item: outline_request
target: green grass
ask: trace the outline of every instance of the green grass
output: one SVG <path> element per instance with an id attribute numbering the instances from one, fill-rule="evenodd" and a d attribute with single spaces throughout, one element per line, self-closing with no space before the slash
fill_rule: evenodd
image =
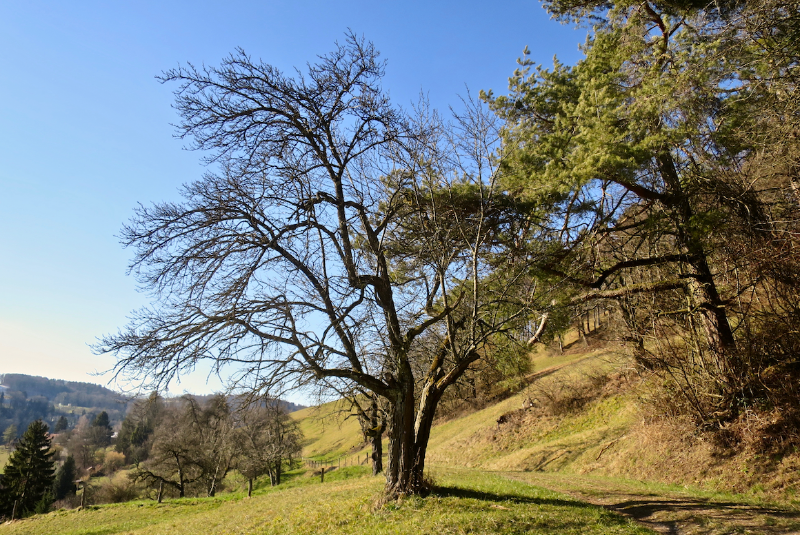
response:
<path id="1" fill-rule="evenodd" d="M 317 407 L 312 407 L 291 413 L 290 416 L 295 419 L 304 435 L 304 445 L 303 456 L 308 457 L 332 459 L 341 455 L 347 455 L 360 447 L 364 443 L 359 424 L 354 416 L 347 419 L 346 404 L 337 401 L 324 404 Z"/>
<path id="2" fill-rule="evenodd" d="M 0 526 L 1 534 L 36 534 L 41 533 L 75 535 L 222 533 L 227 534 L 405 534 L 432 533 L 445 534 L 643 534 L 652 532 L 602 508 L 589 505 L 546 490 L 491 474 L 452 470 L 435 474 L 437 489 L 427 497 L 416 497 L 392 503 L 377 510 L 374 505 L 383 485 L 383 478 L 358 477 L 358 467 L 341 471 L 338 481 L 332 472 L 324 484 L 313 483 L 317 478 L 296 477 L 285 487 L 268 489 L 248 500 L 239 493 L 212 499 L 183 499 L 163 503 L 141 502 L 95 507 L 82 511 L 60 511 Z"/>
<path id="3" fill-rule="evenodd" d="M 576 471 L 575 462 L 581 470 L 587 464 L 595 462 L 602 448 L 607 444 L 625 434 L 633 419 L 633 403 L 623 396 L 617 395 L 591 403 L 581 411 L 559 416 L 547 416 L 535 411 L 521 411 L 524 401 L 538 397 L 537 389 L 559 388 L 610 369 L 609 361 L 614 355 L 603 351 L 594 351 L 588 356 L 584 354 L 569 355 L 575 362 L 571 365 L 538 379 L 525 390 L 492 406 L 464 417 L 449 421 L 433 428 L 428 451 L 428 460 L 433 463 L 496 470 L 557 470 Z M 501 425 L 497 424 L 498 417 L 510 414 L 515 418 Z"/>

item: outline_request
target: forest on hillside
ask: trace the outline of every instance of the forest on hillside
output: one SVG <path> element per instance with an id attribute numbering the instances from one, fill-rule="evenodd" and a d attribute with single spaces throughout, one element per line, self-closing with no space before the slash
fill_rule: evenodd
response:
<path id="1" fill-rule="evenodd" d="M 18 431 L 14 438 L 20 436 L 34 420 L 44 420 L 54 431 L 63 417 L 60 429 L 76 426 L 81 416 L 93 418 L 104 410 L 113 422 L 121 422 L 125 414 L 128 400 L 121 394 L 96 384 L 60 380 L 21 374 L 2 374 L 0 378 L 0 432 L 4 432 L 12 426 Z"/>

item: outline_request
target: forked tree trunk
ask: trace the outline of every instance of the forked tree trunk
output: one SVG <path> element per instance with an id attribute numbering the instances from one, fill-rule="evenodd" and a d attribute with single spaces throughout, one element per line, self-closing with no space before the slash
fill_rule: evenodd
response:
<path id="1" fill-rule="evenodd" d="M 395 396 L 390 402 L 389 457 L 388 468 L 386 472 L 386 490 L 388 495 L 404 495 L 414 493 L 412 471 L 415 454 L 414 425 L 414 385 L 410 367 L 406 366 L 404 375 L 406 380 L 395 389 Z"/>
<path id="2" fill-rule="evenodd" d="M 432 383 L 423 387 L 415 417 L 415 406 L 413 394 L 413 385 L 400 400 L 400 403 L 392 404 L 390 409 L 389 452 L 389 465 L 386 475 L 386 492 L 391 496 L 414 494 L 425 488 L 424 478 L 425 460 L 430 433 L 437 406 L 443 392 L 434 387 Z"/>

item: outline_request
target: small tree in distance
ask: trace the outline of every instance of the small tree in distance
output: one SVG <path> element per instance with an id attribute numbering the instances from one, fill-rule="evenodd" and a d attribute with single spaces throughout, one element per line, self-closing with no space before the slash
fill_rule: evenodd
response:
<path id="1" fill-rule="evenodd" d="M 273 486 L 280 484 L 284 463 L 290 462 L 301 453 L 302 433 L 297 424 L 286 412 L 277 401 L 269 400 L 265 403 L 251 406 L 237 412 L 239 423 L 239 438 L 241 449 L 237 467 L 240 473 L 248 479 L 248 496 L 252 495 L 253 480 L 267 473 Z"/>
<path id="2" fill-rule="evenodd" d="M 75 482 L 77 479 L 77 469 L 74 457 L 70 454 L 61 467 L 56 471 L 53 486 L 53 499 L 56 501 L 61 500 L 70 495 L 75 495 L 77 488 Z"/>
<path id="3" fill-rule="evenodd" d="M 154 307 L 136 312 L 126 331 L 103 338 L 96 350 L 118 355 L 117 372 L 151 379 L 157 388 L 207 358 L 218 368 L 233 365 L 235 386 L 255 393 L 278 395 L 282 389 L 315 383 L 350 392 L 357 386 L 386 400 L 389 432 L 387 491 L 392 495 L 421 491 L 430 428 L 442 393 L 484 354 L 491 338 L 525 320 L 528 293 L 524 265 L 505 261 L 529 223 L 509 216 L 514 205 L 497 187 L 496 130 L 491 116 L 481 105 L 466 101 L 466 111 L 447 126 L 423 104 L 410 115 L 392 106 L 381 87 L 384 65 L 373 46 L 350 34 L 345 43 L 293 78 L 238 51 L 217 68 L 181 67 L 164 73 L 163 82 L 177 82 L 176 106 L 183 120 L 178 130 L 217 167 L 184 189 L 184 202 L 142 207 L 123 232 L 123 242 L 137 250 L 131 269 L 156 295 Z M 500 261 L 504 270 L 490 269 Z M 426 332 L 424 352 L 419 344 Z"/>

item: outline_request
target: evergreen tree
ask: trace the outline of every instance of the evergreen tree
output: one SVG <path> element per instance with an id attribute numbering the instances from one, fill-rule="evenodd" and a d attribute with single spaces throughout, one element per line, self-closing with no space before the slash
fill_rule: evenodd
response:
<path id="1" fill-rule="evenodd" d="M 108 415 L 106 411 L 102 411 L 95 419 L 92 425 L 96 427 L 104 427 L 110 430 L 111 428 L 109 419 Z"/>
<path id="2" fill-rule="evenodd" d="M 39 503 L 52 488 L 54 477 L 54 470 L 52 458 L 54 454 L 51 450 L 51 443 L 48 433 L 48 426 L 40 420 L 32 422 L 20 440 L 16 450 L 10 457 L 4 470 L 3 487 L 0 493 L 0 516 L 18 518 L 33 512 Z"/>
<path id="3" fill-rule="evenodd" d="M 604 300 L 604 306 L 615 306 L 628 327 L 626 336 L 641 367 L 663 373 L 669 394 L 704 429 L 745 416 L 744 407 L 780 405 L 797 398 L 787 385 L 796 384 L 796 357 L 800 343 L 797 308 L 800 279 L 796 238 L 800 221 L 800 135 L 797 58 L 800 51 L 800 1 L 756 0 L 748 2 L 545 0 L 544 5 L 555 18 L 591 25 L 584 58 L 571 68 L 556 61 L 552 70 L 534 63 L 527 49 L 510 81 L 508 96 L 482 95 L 504 121 L 502 187 L 550 213 L 540 217 L 549 245 L 537 259 L 539 269 L 569 286 L 563 301 L 572 306 Z"/>
<path id="4" fill-rule="evenodd" d="M 61 416 L 58 420 L 55 426 L 54 431 L 56 433 L 66 430 L 68 427 L 68 421 L 66 417 L 65 416 Z"/>
<path id="5" fill-rule="evenodd" d="M 75 482 L 77 478 L 77 470 L 74 458 L 71 454 L 55 474 L 55 479 L 52 492 L 54 500 L 60 500 L 69 495 L 73 495 L 77 492 Z"/>
<path id="6" fill-rule="evenodd" d="M 111 436 L 113 432 L 110 423 L 108 415 L 106 411 L 102 411 L 94 420 L 89 431 L 91 442 L 97 447 L 104 447 L 109 445 L 111 440 Z"/>

